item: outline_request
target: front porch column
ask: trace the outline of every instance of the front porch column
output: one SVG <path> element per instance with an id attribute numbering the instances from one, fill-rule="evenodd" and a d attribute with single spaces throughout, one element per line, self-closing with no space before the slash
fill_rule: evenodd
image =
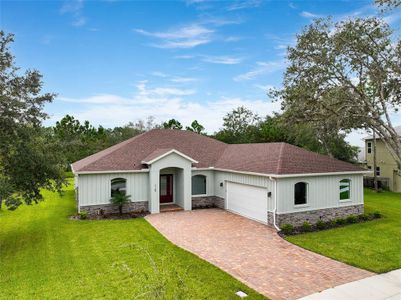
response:
<path id="1" fill-rule="evenodd" d="M 150 166 L 149 177 L 149 199 L 150 197 L 149 205 L 149 209 L 150 213 L 159 213 L 160 211 L 160 202 L 159 204 L 160 198 L 159 185 L 160 175 L 159 168 L 155 168 L 152 166 Z"/>
<path id="2" fill-rule="evenodd" d="M 192 176 L 191 165 L 188 166 L 183 169 L 183 183 L 184 189 L 183 193 L 184 201 L 184 210 L 192 210 Z"/>

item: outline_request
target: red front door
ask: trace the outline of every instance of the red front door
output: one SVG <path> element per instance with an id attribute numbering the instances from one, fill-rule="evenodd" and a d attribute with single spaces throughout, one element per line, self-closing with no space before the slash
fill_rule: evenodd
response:
<path id="1" fill-rule="evenodd" d="M 167 174 L 165 175 L 160 175 L 160 203 L 172 203 L 173 201 L 173 175 L 171 174 Z"/>

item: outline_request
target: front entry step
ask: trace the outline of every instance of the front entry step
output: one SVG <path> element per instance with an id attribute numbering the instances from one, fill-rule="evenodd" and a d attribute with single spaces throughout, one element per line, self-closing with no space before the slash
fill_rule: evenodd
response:
<path id="1" fill-rule="evenodd" d="M 160 208 L 160 213 L 167 212 L 171 212 L 182 211 L 183 209 L 183 208 L 175 204 L 170 204 L 166 205 L 161 205 Z"/>

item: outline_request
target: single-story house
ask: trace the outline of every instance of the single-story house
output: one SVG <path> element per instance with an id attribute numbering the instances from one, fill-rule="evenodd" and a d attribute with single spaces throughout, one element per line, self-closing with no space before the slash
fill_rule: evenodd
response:
<path id="1" fill-rule="evenodd" d="M 363 174 L 367 171 L 357 166 L 322 155 L 285 143 L 229 144 L 189 131 L 165 129 L 156 129 L 144 133 L 71 164 L 75 178 L 75 184 L 78 210 L 96 214 L 100 209 L 106 212 L 116 209 L 110 203 L 111 195 L 117 191 L 131 195 L 131 202 L 126 206 L 125 210 L 145 210 L 151 213 L 159 213 L 163 205 L 174 204 L 185 210 L 211 206 L 218 207 L 275 227 L 285 223 L 300 225 L 306 220 L 313 224 L 320 219 L 325 220 L 355 214 L 363 213 L 364 202 L 363 189 Z"/>

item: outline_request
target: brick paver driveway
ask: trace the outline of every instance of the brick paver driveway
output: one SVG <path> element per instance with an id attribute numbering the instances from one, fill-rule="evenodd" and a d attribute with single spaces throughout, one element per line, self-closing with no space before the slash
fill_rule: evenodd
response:
<path id="1" fill-rule="evenodd" d="M 190 211 L 172 212 L 150 215 L 146 218 L 157 230 L 174 243 L 210 262 L 261 293 L 272 299 L 294 299 L 341 284 L 374 275 L 372 273 L 350 266 L 300 248 L 280 238 L 274 230 L 264 225 L 220 209 L 205 209 Z"/>

